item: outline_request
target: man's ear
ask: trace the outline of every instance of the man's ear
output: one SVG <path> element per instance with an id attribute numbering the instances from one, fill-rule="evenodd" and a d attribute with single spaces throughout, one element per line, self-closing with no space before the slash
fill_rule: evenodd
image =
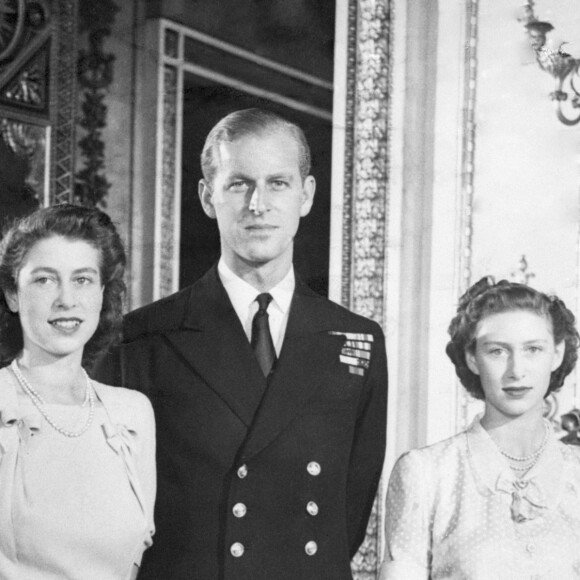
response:
<path id="1" fill-rule="evenodd" d="M 4 293 L 5 299 L 8 306 L 11 312 L 16 313 L 18 312 L 18 306 L 17 293 L 13 291 L 9 291 L 7 289 Z"/>
<path id="2" fill-rule="evenodd" d="M 198 186 L 198 193 L 201 203 L 203 209 L 207 216 L 213 219 L 216 219 L 216 215 L 215 208 L 213 204 L 212 190 L 208 183 L 204 179 L 200 179 Z"/>
<path id="3" fill-rule="evenodd" d="M 314 176 L 307 176 L 304 180 L 303 185 L 302 200 L 300 212 L 301 217 L 308 215 L 312 207 L 313 202 L 316 188 L 316 182 Z"/>
<path id="4" fill-rule="evenodd" d="M 480 374 L 476 361 L 475 354 L 469 350 L 465 350 L 465 357 L 468 368 L 475 374 L 478 375 Z"/>

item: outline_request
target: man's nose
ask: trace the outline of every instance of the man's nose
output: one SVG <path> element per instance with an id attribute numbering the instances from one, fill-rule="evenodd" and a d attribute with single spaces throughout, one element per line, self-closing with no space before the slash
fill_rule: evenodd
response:
<path id="1" fill-rule="evenodd" d="M 250 212 L 254 213 L 256 215 L 260 215 L 266 211 L 266 196 L 265 187 L 257 184 L 251 192 L 248 208 Z"/>

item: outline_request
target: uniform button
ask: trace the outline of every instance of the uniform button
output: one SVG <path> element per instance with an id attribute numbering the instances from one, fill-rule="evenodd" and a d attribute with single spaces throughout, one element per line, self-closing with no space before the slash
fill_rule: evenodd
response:
<path id="1" fill-rule="evenodd" d="M 318 549 L 317 543 L 314 541 L 309 541 L 305 546 L 305 551 L 307 555 L 311 556 L 315 555 Z"/>
<path id="2" fill-rule="evenodd" d="M 309 501 L 307 505 L 307 511 L 310 515 L 315 516 L 319 513 L 319 508 L 316 502 L 312 501 Z"/>
<path id="3" fill-rule="evenodd" d="M 244 464 L 237 470 L 237 474 L 238 478 L 243 479 L 247 476 L 248 472 L 247 466 Z"/>
<path id="4" fill-rule="evenodd" d="M 240 518 L 244 517 L 245 516 L 247 512 L 247 508 L 245 504 L 240 502 L 234 505 L 232 510 L 235 517 Z"/>
<path id="5" fill-rule="evenodd" d="M 241 557 L 244 553 L 245 549 L 242 543 L 238 542 L 235 542 L 230 548 L 231 555 L 237 558 Z"/>
<path id="6" fill-rule="evenodd" d="M 319 475 L 321 471 L 321 467 L 319 463 L 314 461 L 308 463 L 307 468 L 308 473 L 313 476 L 317 476 Z"/>
<path id="7" fill-rule="evenodd" d="M 536 547 L 534 543 L 529 543 L 526 545 L 526 549 L 530 554 L 534 552 L 536 548 Z"/>

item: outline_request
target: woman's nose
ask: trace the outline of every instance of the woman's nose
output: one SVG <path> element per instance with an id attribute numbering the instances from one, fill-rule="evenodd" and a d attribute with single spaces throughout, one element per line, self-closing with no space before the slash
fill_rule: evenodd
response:
<path id="1" fill-rule="evenodd" d="M 510 378 L 519 379 L 525 376 L 525 358 L 522 353 L 514 352 L 510 357 L 509 362 L 509 366 L 508 371 Z"/>
<path id="2" fill-rule="evenodd" d="M 59 287 L 59 291 L 56 300 L 56 305 L 61 308 L 69 308 L 75 305 L 76 299 L 76 294 L 74 289 L 72 285 L 67 283 L 62 283 Z"/>

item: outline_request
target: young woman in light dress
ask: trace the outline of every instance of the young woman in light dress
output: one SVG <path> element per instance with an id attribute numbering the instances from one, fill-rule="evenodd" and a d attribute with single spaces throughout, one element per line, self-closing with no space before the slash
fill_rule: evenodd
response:
<path id="1" fill-rule="evenodd" d="M 580 447 L 564 445 L 556 438 L 548 421 L 543 418 L 544 398 L 559 388 L 576 363 L 579 337 L 574 325 L 574 317 L 561 300 L 523 285 L 484 278 L 469 289 L 461 299 L 449 329 L 451 339 L 446 350 L 463 385 L 474 397 L 484 400 L 485 410 L 465 432 L 431 446 L 406 453 L 398 460 L 389 482 L 386 511 L 386 549 L 380 580 L 468 579 L 473 580 L 571 580 L 580 578 Z"/>
<path id="2" fill-rule="evenodd" d="M 109 218 L 99 210 L 67 205 L 41 209 L 12 225 L 0 243 L 0 456 L 0 579 L 5 580 L 124 580 L 136 578 L 142 553 L 151 543 L 156 478 L 154 418 L 148 398 L 137 392 L 106 386 L 91 380 L 84 369 L 121 331 L 125 255 L 118 235 Z"/>

